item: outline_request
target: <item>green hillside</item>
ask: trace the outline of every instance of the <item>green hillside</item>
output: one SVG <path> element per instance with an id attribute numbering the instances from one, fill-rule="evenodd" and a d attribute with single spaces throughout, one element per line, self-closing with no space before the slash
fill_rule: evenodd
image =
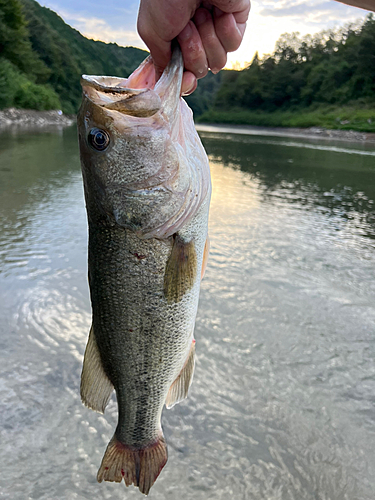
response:
<path id="1" fill-rule="evenodd" d="M 81 73 L 128 76 L 146 56 L 146 52 L 136 48 L 120 46 L 87 39 L 68 25 L 54 12 L 39 5 L 35 0 L 0 0 L 0 109 L 12 106 L 39 109 L 61 108 L 69 114 L 77 111 L 81 100 L 80 77 Z"/>

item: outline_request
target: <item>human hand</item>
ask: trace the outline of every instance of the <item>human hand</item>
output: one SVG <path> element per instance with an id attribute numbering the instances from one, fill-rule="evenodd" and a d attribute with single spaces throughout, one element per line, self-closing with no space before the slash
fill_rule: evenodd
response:
<path id="1" fill-rule="evenodd" d="M 345 4 L 356 7 L 371 11 L 375 11 L 375 0 L 336 0 L 338 1 Z"/>
<path id="2" fill-rule="evenodd" d="M 250 0 L 211 0 L 202 2 L 198 0 L 141 0 L 138 18 L 138 31 L 141 37 L 148 47 L 154 62 L 157 80 L 160 76 L 171 58 L 171 41 L 176 38 L 181 48 L 185 70 L 182 83 L 181 93 L 187 95 L 193 92 L 197 85 L 197 79 L 202 78 L 207 74 L 208 69 L 216 73 L 225 66 L 228 52 L 235 51 L 240 45 L 243 37 L 250 8 Z"/>

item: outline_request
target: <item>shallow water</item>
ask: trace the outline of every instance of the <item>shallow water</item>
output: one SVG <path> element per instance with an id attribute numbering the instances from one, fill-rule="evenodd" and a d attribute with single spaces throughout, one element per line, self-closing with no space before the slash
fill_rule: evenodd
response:
<path id="1" fill-rule="evenodd" d="M 202 133 L 202 138 L 212 164 L 213 192 L 210 219 L 211 256 L 202 288 L 196 330 L 198 361 L 189 399 L 163 413 L 163 425 L 169 448 L 169 461 L 150 493 L 151 499 L 314 500 L 372 500 L 375 487 L 375 334 L 375 147 L 356 144 L 310 141 L 302 139 Z M 20 132 L 0 131 L 0 498 L 54 500 L 143 498 L 137 489 L 119 484 L 97 484 L 96 474 L 102 455 L 116 425 L 116 405 L 113 398 L 104 417 L 81 406 L 79 392 L 81 363 L 90 322 L 90 308 L 86 275 L 87 231 L 75 129 Z"/>

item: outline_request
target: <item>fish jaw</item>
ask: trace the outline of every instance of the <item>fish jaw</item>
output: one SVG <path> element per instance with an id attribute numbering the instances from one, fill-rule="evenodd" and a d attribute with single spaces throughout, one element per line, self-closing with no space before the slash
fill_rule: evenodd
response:
<path id="1" fill-rule="evenodd" d="M 92 215 L 98 219 L 109 218 L 113 223 L 136 232 L 140 238 L 167 238 L 179 230 L 197 211 L 209 189 L 210 181 L 208 161 L 202 145 L 194 127 L 191 111 L 179 95 L 182 78 L 183 67 L 180 51 L 175 51 L 171 61 L 159 81 L 155 84 L 151 73 L 149 57 L 127 80 L 114 77 L 83 76 L 83 101 L 78 117 L 78 123 L 81 158 L 87 205 Z M 110 139 L 108 148 L 103 151 L 96 151 L 89 143 L 90 132 L 97 129 L 104 131 Z M 129 85 L 139 86 L 147 84 L 154 88 L 129 88 Z"/>

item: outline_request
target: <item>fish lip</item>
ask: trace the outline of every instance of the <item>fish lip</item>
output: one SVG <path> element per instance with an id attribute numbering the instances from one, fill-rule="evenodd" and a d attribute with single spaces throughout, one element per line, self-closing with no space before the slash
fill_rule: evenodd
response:
<path id="1" fill-rule="evenodd" d="M 147 88 L 135 89 L 124 86 L 121 86 L 121 83 L 127 82 L 127 79 L 111 76 L 87 75 L 83 74 L 81 77 L 81 84 L 83 88 L 88 87 L 92 88 L 100 92 L 109 93 L 122 94 L 129 95 L 129 97 L 142 93 L 150 89 Z M 105 84 L 106 80 L 111 84 Z M 117 81 L 117 85 L 112 85 Z"/>
<path id="2" fill-rule="evenodd" d="M 96 106 L 112 111 L 117 111 L 127 115 L 143 118 L 151 117 L 161 109 L 162 103 L 159 94 L 150 88 L 135 89 L 124 86 L 120 86 L 121 83 L 126 83 L 127 79 L 122 79 L 118 77 L 103 77 L 91 75 L 82 75 L 81 82 L 83 93 L 86 99 L 87 99 Z M 117 82 L 117 85 L 112 85 Z"/>

